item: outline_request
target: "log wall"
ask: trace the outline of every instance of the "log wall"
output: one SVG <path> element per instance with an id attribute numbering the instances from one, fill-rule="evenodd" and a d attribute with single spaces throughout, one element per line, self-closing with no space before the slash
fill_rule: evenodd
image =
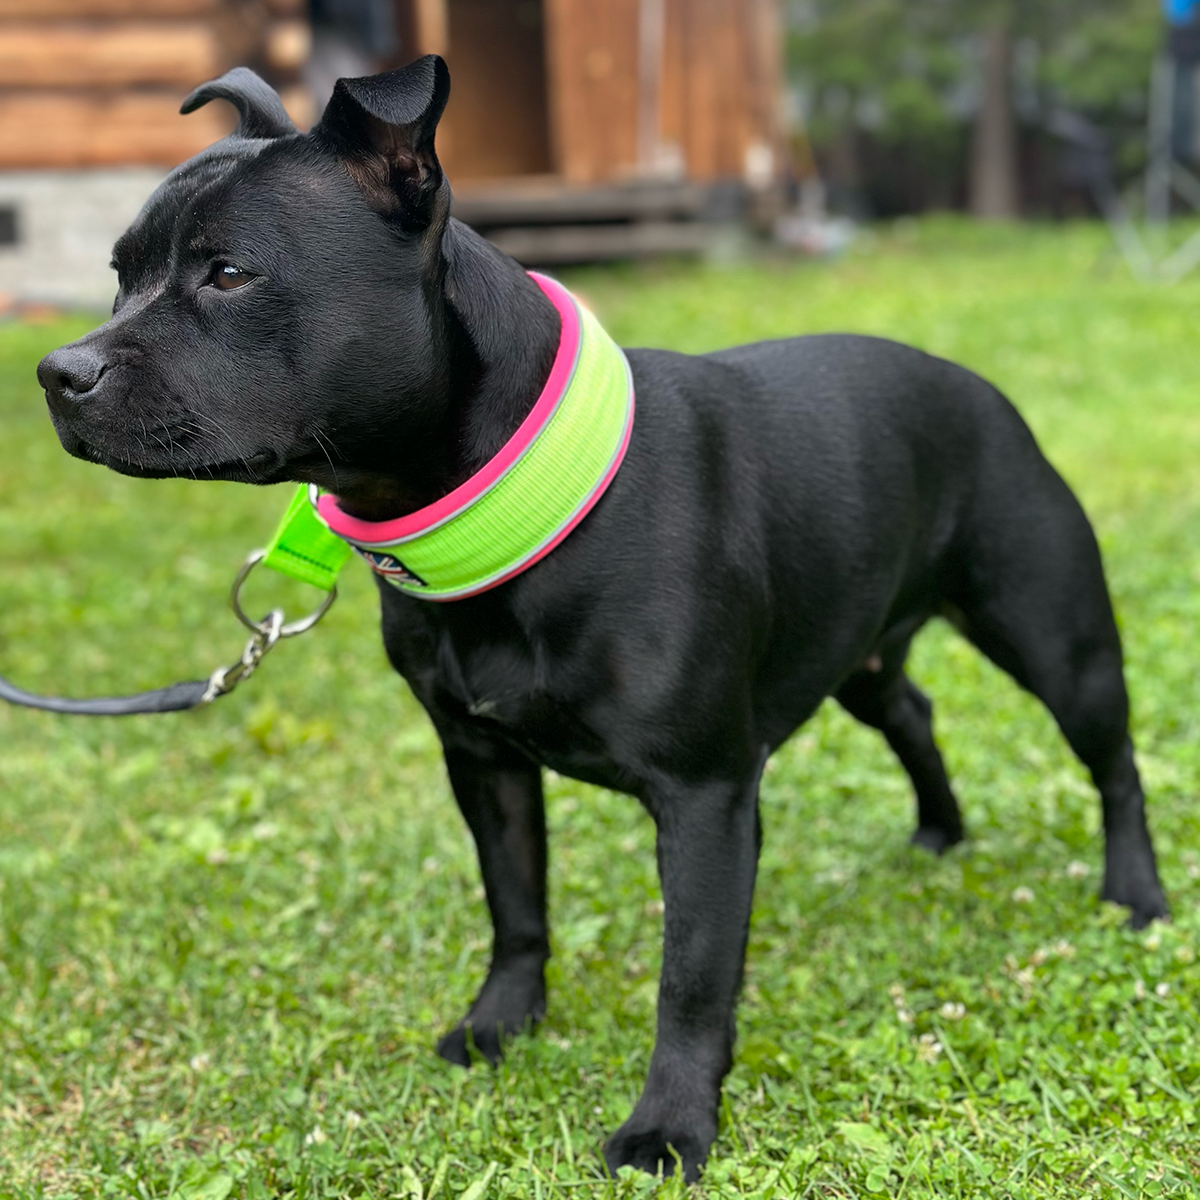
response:
<path id="1" fill-rule="evenodd" d="M 308 53 L 309 37 L 303 0 L 0 0 L 0 170 L 141 165 L 171 167 L 230 131 L 234 116 L 227 105 L 209 105 L 185 118 L 177 113 L 181 99 L 196 85 L 238 64 L 251 64 L 278 84 L 293 84 Z M 295 89 L 286 98 L 302 120 L 308 116 Z"/>

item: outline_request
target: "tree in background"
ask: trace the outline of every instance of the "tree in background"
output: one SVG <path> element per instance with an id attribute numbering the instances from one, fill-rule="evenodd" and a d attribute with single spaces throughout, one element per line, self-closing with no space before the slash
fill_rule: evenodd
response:
<path id="1" fill-rule="evenodd" d="M 1152 64 L 1164 36 L 1159 0 L 835 0 L 792 0 L 788 8 L 790 66 L 810 135 L 835 183 L 888 195 L 888 179 L 867 180 L 862 155 L 867 146 L 889 171 L 907 168 L 917 180 L 907 206 L 947 205 L 963 200 L 979 216 L 1015 216 L 1020 206 L 1018 134 L 1043 129 L 1051 112 L 1065 108 L 1088 118 L 1109 134 L 1119 168 L 1128 174 L 1142 166 L 1147 91 Z M 884 207 L 906 207 L 894 197 Z"/>
<path id="2" fill-rule="evenodd" d="M 1013 109 L 1014 38 L 1012 5 L 997 5 L 988 15 L 980 34 L 979 72 L 980 96 L 971 144 L 969 196 L 972 214 L 984 218 L 1014 218 L 1019 214 L 1020 204 L 1017 158 L 1018 152 L 1016 115 Z"/>

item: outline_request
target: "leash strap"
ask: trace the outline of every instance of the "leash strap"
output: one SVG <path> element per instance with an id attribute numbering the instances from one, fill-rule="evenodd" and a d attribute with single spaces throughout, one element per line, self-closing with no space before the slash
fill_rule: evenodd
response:
<path id="1" fill-rule="evenodd" d="M 80 700 L 29 693 L 0 676 L 0 700 L 23 707 L 69 715 L 116 716 L 178 712 L 206 706 L 231 691 L 254 673 L 264 657 L 279 640 L 298 635 L 315 626 L 336 599 L 336 578 L 352 554 L 351 548 L 321 523 L 310 501 L 308 487 L 298 489 L 267 548 L 251 554 L 239 572 L 230 595 L 235 615 L 252 632 L 240 659 L 231 666 L 219 668 L 206 680 L 188 681 L 125 696 Z M 288 624 L 281 610 L 275 609 L 259 620 L 248 618 L 241 604 L 241 588 L 253 569 L 260 563 L 283 575 L 328 593 L 313 614 Z"/>
<path id="2" fill-rule="evenodd" d="M 295 495 L 268 549 L 253 551 L 239 571 L 231 592 L 231 604 L 238 619 L 252 631 L 239 660 L 230 666 L 216 669 L 207 680 L 189 681 L 125 696 L 81 700 L 38 695 L 19 688 L 0 676 L 0 699 L 19 706 L 69 715 L 114 716 L 175 712 L 204 707 L 233 690 L 256 671 L 263 658 L 282 639 L 300 635 L 317 624 L 336 600 L 335 578 L 352 551 L 321 526 L 311 509 L 306 488 Z M 322 588 L 328 594 L 310 615 L 289 623 L 280 609 L 275 609 L 259 620 L 248 618 L 241 604 L 241 588 L 254 568 L 262 563 L 291 578 Z"/>
<path id="3" fill-rule="evenodd" d="M 188 710 L 202 704 L 210 681 L 191 681 L 123 697 L 111 697 L 88 700 L 79 700 L 35 695 L 18 688 L 0 677 L 0 698 L 15 705 L 63 714 L 80 715 L 115 716 L 143 713 L 162 713 Z"/>

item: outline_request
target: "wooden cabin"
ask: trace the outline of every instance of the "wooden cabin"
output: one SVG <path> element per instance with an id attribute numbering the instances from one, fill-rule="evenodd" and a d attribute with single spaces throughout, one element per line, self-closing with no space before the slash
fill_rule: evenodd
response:
<path id="1" fill-rule="evenodd" d="M 451 68 L 454 89 L 438 138 L 439 154 L 455 189 L 456 211 L 525 259 L 547 261 L 698 248 L 706 235 L 696 225 L 709 209 L 714 186 L 764 195 L 782 179 L 784 146 L 780 121 L 781 45 L 777 0 L 393 0 L 397 51 L 379 70 L 431 51 L 444 55 Z M 0 0 L 0 181 L 11 172 L 173 166 L 227 132 L 234 118 L 227 105 L 211 104 L 185 118 L 177 114 L 181 98 L 195 85 L 238 64 L 251 65 L 278 87 L 290 112 L 302 128 L 314 120 L 314 101 L 303 82 L 312 37 L 307 0 Z"/>

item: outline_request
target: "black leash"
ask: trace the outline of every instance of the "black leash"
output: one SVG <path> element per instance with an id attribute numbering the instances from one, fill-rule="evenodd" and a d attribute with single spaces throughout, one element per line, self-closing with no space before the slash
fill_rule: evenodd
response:
<path id="1" fill-rule="evenodd" d="M 286 624 L 283 610 L 275 609 L 256 622 L 246 615 L 240 602 L 241 587 L 253 568 L 263 559 L 265 551 L 253 552 L 239 572 L 231 592 L 231 603 L 237 617 L 252 633 L 239 660 L 231 666 L 218 668 L 207 680 L 183 682 L 126 696 L 108 697 L 81 700 L 39 695 L 24 691 L 0 676 L 0 699 L 14 705 L 69 715 L 113 716 L 184 711 L 207 706 L 220 697 L 228 694 L 253 674 L 264 657 L 280 640 L 301 634 L 312 628 L 326 613 L 337 595 L 336 586 L 330 591 L 318 609 L 306 618 Z"/>
<path id="2" fill-rule="evenodd" d="M 102 716 L 117 716 L 144 713 L 161 713 L 187 710 L 203 705 L 209 688 L 209 681 L 188 681 L 127 696 L 79 700 L 37 695 L 22 690 L 0 676 L 0 698 L 15 705 L 63 714 Z"/>

